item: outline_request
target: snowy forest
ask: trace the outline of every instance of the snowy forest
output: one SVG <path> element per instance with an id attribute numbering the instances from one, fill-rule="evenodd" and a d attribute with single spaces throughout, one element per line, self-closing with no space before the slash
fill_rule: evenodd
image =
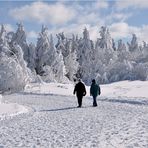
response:
<path id="1" fill-rule="evenodd" d="M 86 85 L 90 85 L 92 79 L 96 79 L 99 84 L 104 84 L 124 80 L 140 80 L 144 81 L 148 79 L 148 44 L 143 41 L 143 45 L 138 45 L 138 40 L 135 34 L 131 34 L 131 41 L 124 43 L 121 38 L 116 44 L 113 38 L 112 38 L 108 28 L 103 26 L 100 28 L 98 28 L 99 32 L 98 37 L 96 41 L 92 41 L 89 36 L 89 32 L 86 27 L 82 32 L 82 37 L 77 36 L 79 35 L 72 34 L 71 37 L 66 37 L 63 31 L 57 34 L 56 35 L 57 40 L 56 44 L 52 34 L 48 34 L 48 27 L 42 26 L 41 30 L 38 36 L 37 43 L 27 43 L 27 37 L 26 32 L 22 23 L 18 23 L 16 32 L 7 32 L 4 25 L 1 25 L 0 34 L 0 91 L 2 92 L 10 90 L 15 91 L 22 90 L 28 82 L 36 82 L 40 81 L 45 82 L 53 82 L 66 83 L 72 81 L 77 78 L 81 78 L 85 83 Z"/>

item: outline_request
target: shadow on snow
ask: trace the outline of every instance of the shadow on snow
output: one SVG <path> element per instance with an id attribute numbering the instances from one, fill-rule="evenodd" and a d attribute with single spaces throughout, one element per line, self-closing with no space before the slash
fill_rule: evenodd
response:
<path id="1" fill-rule="evenodd" d="M 125 104 L 138 105 L 148 105 L 148 100 L 141 100 L 137 101 L 139 100 L 135 100 L 121 99 L 123 100 L 119 99 L 109 99 L 105 98 L 107 99 L 101 99 L 99 100 L 98 98 L 98 101 L 102 101 L 116 103 L 121 103 Z"/>
<path id="2" fill-rule="evenodd" d="M 63 108 L 51 109 L 47 110 L 49 109 L 45 110 L 41 110 L 38 112 L 48 112 L 57 111 L 70 110 L 77 108 L 78 107 L 65 107 L 67 108 Z"/>

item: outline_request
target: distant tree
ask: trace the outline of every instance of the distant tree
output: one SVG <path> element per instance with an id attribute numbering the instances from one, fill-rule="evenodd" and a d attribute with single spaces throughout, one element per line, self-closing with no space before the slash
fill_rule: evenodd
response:
<path id="1" fill-rule="evenodd" d="M 42 75 L 46 72 L 44 70 L 43 72 L 43 67 L 45 66 L 48 59 L 48 55 L 47 54 L 50 47 L 50 43 L 49 42 L 47 28 L 44 26 L 42 26 L 42 29 L 40 33 L 39 32 L 39 37 L 37 41 L 37 45 L 35 50 L 36 52 L 36 70 L 37 74 Z"/>
<path id="2" fill-rule="evenodd" d="M 34 72 L 35 71 L 36 63 L 36 55 L 35 48 L 36 48 L 34 44 L 32 43 L 30 43 L 29 46 L 29 50 L 28 57 L 29 55 L 28 60 L 28 66 L 31 70 L 32 71 Z"/>

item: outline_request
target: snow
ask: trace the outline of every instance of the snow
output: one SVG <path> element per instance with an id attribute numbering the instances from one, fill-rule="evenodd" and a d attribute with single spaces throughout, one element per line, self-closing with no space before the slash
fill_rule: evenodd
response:
<path id="1" fill-rule="evenodd" d="M 119 82 L 116 82 L 111 84 L 105 85 L 103 85 L 101 86 L 103 91 L 102 90 L 102 95 L 105 96 L 120 97 L 118 96 L 123 97 L 132 97 L 137 98 L 139 97 L 144 98 L 142 97 L 148 98 L 148 81 L 123 81 Z"/>
<path id="2" fill-rule="evenodd" d="M 110 83 L 112 84 L 101 85 L 101 96 L 118 97 L 139 97 L 144 98 L 142 97 L 148 98 L 148 81 L 119 81 L 121 82 Z M 45 83 L 39 84 L 35 83 L 27 86 L 26 92 L 44 94 L 52 94 L 68 96 L 70 95 L 71 97 L 73 94 L 73 92 L 74 84 L 70 84 L 52 83 Z M 87 96 L 89 96 L 89 87 L 86 87 L 87 91 Z"/>
<path id="3" fill-rule="evenodd" d="M 12 116 L 24 113 L 27 113 L 28 111 L 28 109 L 21 105 L 19 105 L 15 103 L 3 103 L 3 99 L 1 94 L 0 96 L 0 120 L 2 120 L 9 117 L 13 117 Z"/>
<path id="4" fill-rule="evenodd" d="M 23 113 L 24 113 L 28 112 L 28 108 L 27 110 L 24 106 L 19 105 L 15 103 L 13 103 L 7 104 L 4 103 L 0 104 L 0 120 L 4 119 L 4 118 L 16 115 Z"/>
<path id="5" fill-rule="evenodd" d="M 20 114 L 11 118 L 6 118 L 0 121 L 0 147 L 13 147 L 17 148 L 19 147 L 24 148 L 29 147 L 36 148 L 67 147 L 78 148 L 76 147 L 85 148 L 136 148 L 147 148 L 148 146 L 148 81 L 123 81 L 101 86 L 101 96 L 98 97 L 98 107 L 92 107 L 92 99 L 89 95 L 89 87 L 87 87 L 87 96 L 83 98 L 83 108 L 77 108 L 77 100 L 73 93 L 74 84 L 46 83 L 36 84 L 38 83 L 31 84 L 27 86 L 25 92 L 17 93 L 3 96 L 3 103 L 11 104 L 15 105 L 19 104 L 31 109 L 25 114 Z"/>

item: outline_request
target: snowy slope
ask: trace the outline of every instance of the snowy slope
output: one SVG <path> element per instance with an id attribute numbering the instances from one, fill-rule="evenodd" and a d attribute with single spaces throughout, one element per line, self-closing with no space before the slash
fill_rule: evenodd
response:
<path id="1" fill-rule="evenodd" d="M 89 95 L 89 87 L 87 88 L 88 92 L 86 97 L 83 100 L 83 108 L 76 108 L 77 104 L 76 97 L 72 95 L 74 85 L 70 84 L 35 84 L 28 86 L 25 92 L 4 96 L 3 100 L 10 103 L 18 103 L 33 109 L 26 114 L 21 114 L 11 119 L 0 121 L 0 147 L 19 147 L 24 148 L 28 147 L 47 148 L 62 148 L 60 147 L 75 148 L 79 147 L 82 148 L 125 148 L 148 148 L 148 96 L 146 91 L 148 86 L 148 82 L 142 82 L 138 81 L 132 82 L 125 81 L 107 85 L 101 85 L 102 95 L 98 99 L 98 107 L 92 107 L 92 99 Z"/>
<path id="2" fill-rule="evenodd" d="M 101 96 L 105 96 L 116 97 L 120 96 L 125 97 L 123 96 L 130 97 L 144 97 L 148 98 L 148 81 L 119 81 L 121 82 L 110 83 L 112 84 L 101 85 Z M 73 95 L 73 92 L 74 84 L 69 84 L 51 83 L 45 83 L 41 84 L 32 84 L 27 86 L 26 92 L 34 93 L 49 94 L 67 95 Z M 87 96 L 89 96 L 89 87 L 87 87 Z"/>
<path id="3" fill-rule="evenodd" d="M 101 86 L 103 91 L 102 94 L 102 95 L 107 96 L 111 96 L 116 97 L 120 96 L 125 97 L 123 96 L 130 97 L 143 97 L 148 98 L 148 81 L 120 81 L 122 82 L 118 82 L 107 85 L 103 85 Z"/>

